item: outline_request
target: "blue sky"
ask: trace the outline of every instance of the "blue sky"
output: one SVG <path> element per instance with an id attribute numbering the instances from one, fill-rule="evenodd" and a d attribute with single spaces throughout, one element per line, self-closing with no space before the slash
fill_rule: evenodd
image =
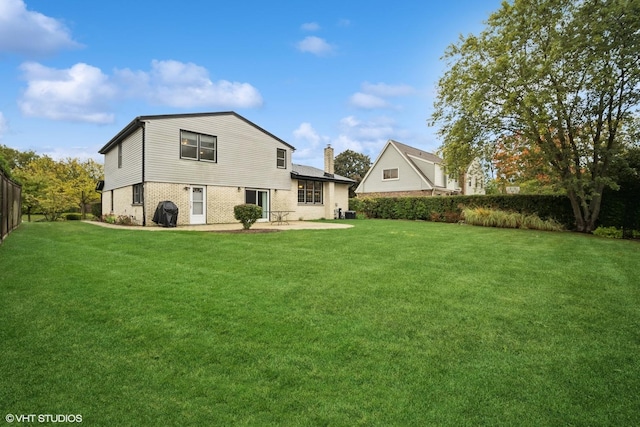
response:
<path id="1" fill-rule="evenodd" d="M 146 0 L 91 2 L 72 0 L 0 0 L 0 144 L 58 158 L 71 157 L 103 159 L 96 151 L 136 116 L 233 110 L 296 147 L 293 162 L 322 167 L 323 148 L 330 143 L 337 153 L 350 149 L 369 155 L 373 161 L 388 138 L 419 148 L 433 152 L 440 146 L 435 130 L 426 123 L 432 111 L 437 81 L 447 68 L 440 59 L 448 45 L 458 40 L 459 34 L 479 33 L 490 13 L 500 8 L 500 0 L 400 1 L 257 1 L 231 2 L 196 0 L 164 2 Z"/>

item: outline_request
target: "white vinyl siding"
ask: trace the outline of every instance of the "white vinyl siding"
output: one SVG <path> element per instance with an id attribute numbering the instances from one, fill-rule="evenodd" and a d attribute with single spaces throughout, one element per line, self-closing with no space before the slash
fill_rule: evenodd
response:
<path id="1" fill-rule="evenodd" d="M 138 129 L 118 145 L 105 154 L 104 166 L 105 174 L 105 185 L 103 191 L 108 191 L 113 189 L 140 183 L 142 179 L 142 129 Z M 119 151 L 121 154 L 121 167 L 119 167 Z"/>
<path id="2" fill-rule="evenodd" d="M 151 120 L 146 123 L 146 170 L 145 177 L 147 181 L 260 188 L 289 189 L 291 182 L 289 169 L 290 148 L 253 126 L 233 115 L 164 118 Z M 179 139 L 181 130 L 217 136 L 216 153 L 216 163 L 199 161 L 184 161 L 181 157 Z M 273 159 L 273 154 L 278 147 L 287 151 L 287 169 L 278 168 Z"/>
<path id="3" fill-rule="evenodd" d="M 398 152 L 393 146 L 387 145 L 380 157 L 369 172 L 366 181 L 362 182 L 359 188 L 359 192 L 385 192 L 404 191 L 423 190 L 432 189 L 429 185 Z M 398 169 L 398 179 L 383 179 L 384 170 L 390 169 Z"/>

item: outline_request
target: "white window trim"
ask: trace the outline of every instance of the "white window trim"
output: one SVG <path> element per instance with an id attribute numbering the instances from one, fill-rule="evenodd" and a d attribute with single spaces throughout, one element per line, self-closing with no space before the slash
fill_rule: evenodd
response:
<path id="1" fill-rule="evenodd" d="M 284 149 L 277 148 L 276 160 L 277 168 L 282 169 L 287 169 L 287 151 Z M 284 156 L 283 158 L 279 157 L 279 155 L 281 152 L 285 155 Z M 280 160 L 283 160 L 283 166 L 279 165 Z"/>

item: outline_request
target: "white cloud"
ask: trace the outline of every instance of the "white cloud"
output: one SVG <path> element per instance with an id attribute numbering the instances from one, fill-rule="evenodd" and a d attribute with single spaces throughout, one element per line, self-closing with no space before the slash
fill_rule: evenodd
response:
<path id="1" fill-rule="evenodd" d="M 60 21 L 37 12 L 27 10 L 23 0 L 0 0 L 0 52 L 9 52 L 27 55 L 39 55 L 53 53 L 61 49 L 76 48 L 82 46 L 71 38 L 70 32 Z"/>
<path id="2" fill-rule="evenodd" d="M 312 126 L 310 123 L 305 122 L 300 124 L 300 125 L 293 133 L 296 140 L 300 140 L 306 142 L 316 145 L 320 142 L 321 138 L 320 136 Z"/>
<path id="3" fill-rule="evenodd" d="M 377 96 L 370 94 L 359 92 L 357 92 L 350 97 L 349 104 L 357 108 L 368 109 L 389 108 L 390 104 L 383 99 Z"/>
<path id="4" fill-rule="evenodd" d="M 351 25 L 351 21 L 348 19 L 340 19 L 338 22 L 338 26 L 341 27 L 348 27 Z"/>
<path id="5" fill-rule="evenodd" d="M 394 85 L 390 85 L 382 83 L 373 84 L 366 82 L 362 84 L 362 90 L 366 93 L 384 97 L 391 97 L 408 96 L 413 94 L 417 91 L 412 87 L 406 84 Z"/>
<path id="6" fill-rule="evenodd" d="M 322 165 L 322 150 L 320 146 L 329 142 L 330 138 L 325 136 L 321 136 L 312 126 L 309 122 L 304 122 L 292 133 L 296 142 L 294 145 L 298 148 L 295 153 L 296 162 L 302 161 L 306 164 L 312 163 L 319 167 Z"/>
<path id="7" fill-rule="evenodd" d="M 208 70 L 201 66 L 191 63 L 184 63 L 172 60 L 159 61 L 153 59 L 150 72 L 125 70 L 116 70 L 116 76 L 124 91 L 130 96 L 144 97 L 150 102 L 161 105 L 182 108 L 205 107 L 249 108 L 261 106 L 263 101 L 259 91 L 248 83 L 232 82 L 225 80 L 211 81 Z"/>
<path id="8" fill-rule="evenodd" d="M 38 149 L 38 154 L 46 155 L 52 158 L 52 159 L 60 161 L 69 158 L 76 158 L 82 161 L 85 161 L 89 159 L 93 159 L 99 163 L 103 163 L 103 159 L 102 155 L 97 154 L 97 148 L 84 146 L 73 146 L 71 147 L 46 147 Z"/>
<path id="9" fill-rule="evenodd" d="M 117 93 L 116 88 L 109 82 L 109 78 L 98 68 L 82 63 L 77 64 L 68 69 L 53 69 L 34 62 L 29 62 L 21 65 L 24 77 L 28 81 L 27 88 L 19 101 L 20 110 L 27 116 L 42 117 L 57 120 L 82 121 L 96 123 L 111 123 L 114 119 L 113 114 L 107 112 L 109 103 Z"/>
<path id="10" fill-rule="evenodd" d="M 206 107 L 248 108 L 262 105 L 262 96 L 251 84 L 223 80 L 212 82 L 206 69 L 193 63 L 184 63 L 176 61 L 157 61 L 153 60 L 150 71 L 116 70 L 112 76 L 104 74 L 100 69 L 84 63 L 79 63 L 67 69 L 58 69 L 50 68 L 34 62 L 27 62 L 21 65 L 23 77 L 27 82 L 27 87 L 19 100 L 20 109 L 26 116 L 42 117 L 54 120 L 80 121 L 94 123 L 110 123 L 114 121 L 112 103 L 117 100 L 127 99 L 141 99 L 153 104 L 182 108 Z"/>
<path id="11" fill-rule="evenodd" d="M 330 54 L 334 51 L 334 47 L 332 46 L 323 39 L 315 36 L 309 36 L 297 43 L 297 47 L 302 53 L 306 52 L 311 53 L 315 55 L 321 56 Z"/>
<path id="12" fill-rule="evenodd" d="M 366 82 L 362 84 L 362 91 L 354 93 L 349 99 L 349 104 L 355 108 L 366 109 L 396 109 L 399 108 L 391 103 L 384 98 L 408 96 L 412 95 L 416 92 L 414 88 L 408 85 L 390 85 L 383 83 L 373 84 Z"/>
<path id="13" fill-rule="evenodd" d="M 394 120 L 387 117 L 379 117 L 365 121 L 360 120 L 353 116 L 347 116 L 340 120 L 340 133 L 337 138 L 332 139 L 331 144 L 335 147 L 337 154 L 348 149 L 368 155 L 373 159 L 378 155 L 380 150 L 387 140 L 396 138 L 399 133 Z"/>
<path id="14" fill-rule="evenodd" d="M 305 31 L 317 31 L 320 29 L 320 25 L 318 23 L 314 22 L 309 22 L 311 23 L 305 23 L 301 25 L 301 29 Z"/>

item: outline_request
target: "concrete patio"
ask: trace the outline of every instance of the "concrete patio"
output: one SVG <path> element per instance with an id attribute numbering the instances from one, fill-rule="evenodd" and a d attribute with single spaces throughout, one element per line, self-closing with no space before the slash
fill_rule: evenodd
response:
<path id="1" fill-rule="evenodd" d="M 162 227 L 154 224 L 147 226 L 129 226 L 110 224 L 104 222 L 92 221 L 82 221 L 86 223 L 109 228 L 131 230 L 158 231 L 200 231 L 204 232 L 221 231 L 238 231 L 243 229 L 241 223 L 219 224 L 193 225 L 183 225 L 175 227 Z M 342 229 L 354 227 L 353 225 L 336 222 L 330 222 L 290 221 L 287 223 L 280 224 L 272 222 L 257 222 L 251 228 L 251 230 L 263 230 L 276 231 L 320 229 Z"/>

